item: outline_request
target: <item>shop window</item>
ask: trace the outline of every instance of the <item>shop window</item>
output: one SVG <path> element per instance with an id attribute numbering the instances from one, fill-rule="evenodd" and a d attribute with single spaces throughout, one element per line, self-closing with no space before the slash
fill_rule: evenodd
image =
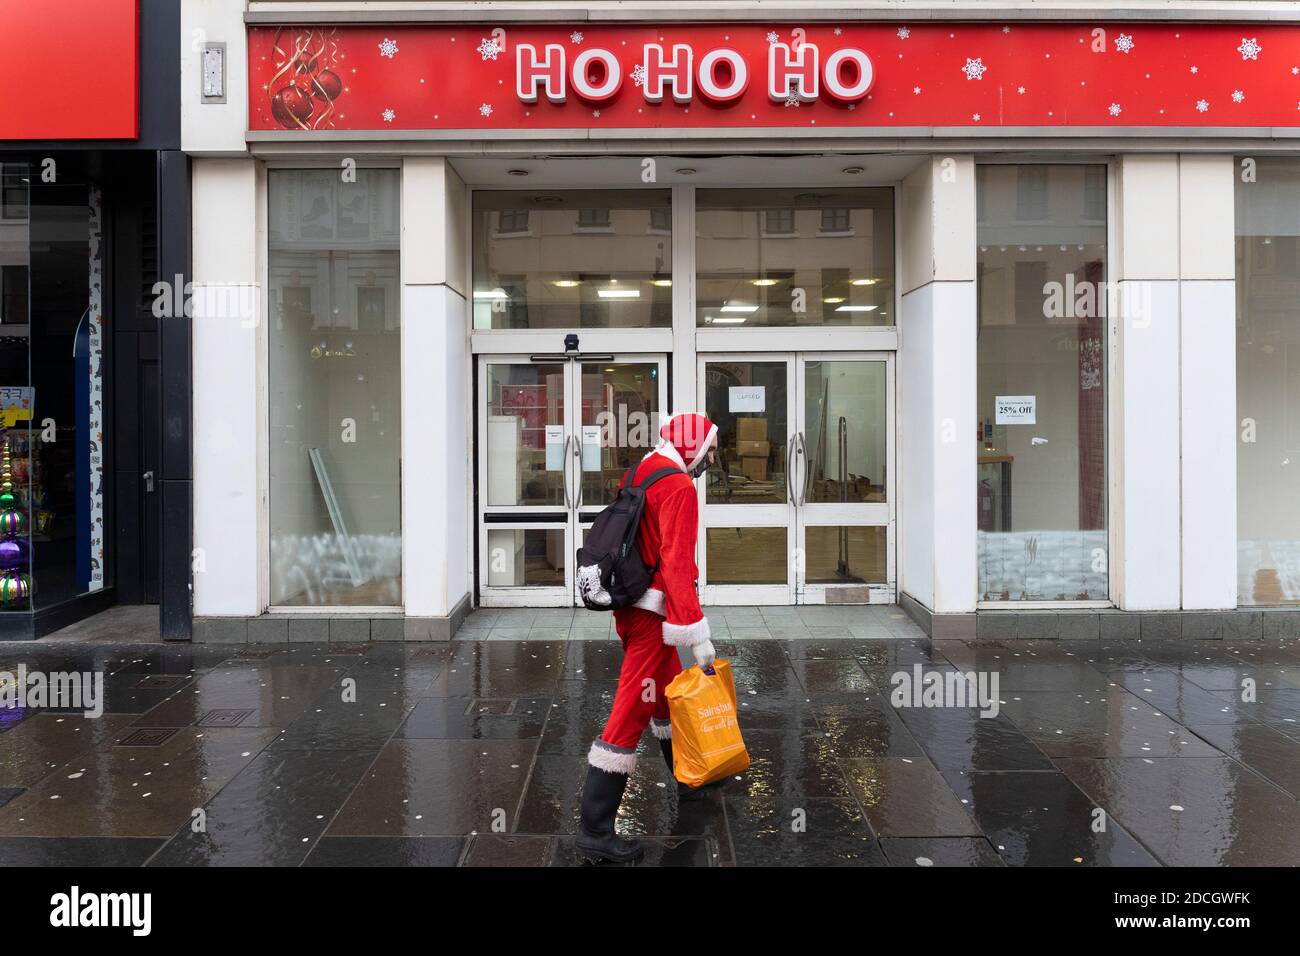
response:
<path id="1" fill-rule="evenodd" d="M 537 192 L 481 191 L 474 192 L 473 267 L 473 327 L 477 330 L 520 328 L 533 329 L 671 327 L 672 317 L 672 281 L 671 193 L 667 190 L 578 190 Z M 503 224 L 506 210 L 523 215 L 530 231 L 507 238 L 503 225 L 493 232 L 493 220 Z"/>
<path id="2" fill-rule="evenodd" d="M 696 192 L 697 252 L 697 325 L 715 328 L 794 326 L 889 326 L 894 324 L 894 194 L 890 187 L 812 191 L 788 189 L 701 189 Z"/>
<path id="3" fill-rule="evenodd" d="M 1105 181 L 1105 166 L 1059 165 L 1023 166 L 983 165 L 978 168 L 978 355 L 977 501 L 979 598 L 985 602 L 1107 600 L 1109 567 L 1106 504 L 1106 211 L 1088 208 L 1089 182 Z"/>
<path id="4" fill-rule="evenodd" d="M 361 169 L 352 184 L 323 170 L 271 170 L 269 174 L 270 514 L 271 604 L 282 606 L 394 606 L 402 604 L 400 477 L 401 400 L 400 390 L 399 175 L 395 169 Z"/>
<path id="5" fill-rule="evenodd" d="M 1254 181 L 1236 184 L 1236 274 L 1237 320 L 1236 357 L 1238 442 L 1237 457 L 1238 599 L 1240 605 L 1300 605 L 1300 471 L 1300 311 L 1300 268 L 1297 264 L 1297 247 L 1300 243 L 1300 159 L 1257 159 Z"/>
<path id="6" fill-rule="evenodd" d="M 63 174 L 57 183 L 45 183 L 24 164 L 9 163 L 0 168 L 0 637 L 17 620 L 16 613 L 52 607 L 111 584 L 106 539 L 105 453 L 106 411 L 111 408 L 104 388 L 103 201 L 100 188 Z"/>

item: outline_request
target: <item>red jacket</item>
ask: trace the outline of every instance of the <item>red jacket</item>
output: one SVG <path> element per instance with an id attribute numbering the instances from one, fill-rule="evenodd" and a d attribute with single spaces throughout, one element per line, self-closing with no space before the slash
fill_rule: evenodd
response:
<path id="1" fill-rule="evenodd" d="M 663 641 L 669 645 L 696 645 L 710 638 L 709 624 L 701 609 L 696 588 L 698 573 L 695 556 L 699 523 L 698 493 L 694 482 L 683 470 L 681 474 L 667 476 L 654 483 L 646 492 L 646 505 L 639 528 L 637 541 L 642 556 L 648 566 L 659 565 L 648 590 L 634 606 L 664 616 Z M 642 460 L 636 468 L 633 480 L 639 482 L 658 469 L 666 467 L 684 469 L 684 464 L 674 448 L 662 446 Z M 615 610 L 616 615 L 626 611 Z"/>

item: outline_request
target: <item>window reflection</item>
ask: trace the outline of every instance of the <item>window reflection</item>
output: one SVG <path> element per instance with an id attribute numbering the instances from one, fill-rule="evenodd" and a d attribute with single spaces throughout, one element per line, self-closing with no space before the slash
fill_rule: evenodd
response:
<path id="1" fill-rule="evenodd" d="M 671 193 L 667 190 L 582 190 L 546 192 L 520 191 L 478 191 L 474 193 L 473 322 L 474 329 L 611 328 L 670 327 L 672 319 L 672 284 Z"/>
<path id="2" fill-rule="evenodd" d="M 697 325 L 713 328 L 820 325 L 893 326 L 894 228 L 893 190 L 889 188 L 813 190 L 781 189 L 702 189 L 697 191 Z"/>

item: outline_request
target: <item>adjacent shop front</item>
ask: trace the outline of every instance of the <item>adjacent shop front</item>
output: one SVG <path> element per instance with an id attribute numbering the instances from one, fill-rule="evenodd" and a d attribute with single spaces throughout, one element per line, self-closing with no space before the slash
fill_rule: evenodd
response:
<path id="1" fill-rule="evenodd" d="M 700 483 L 699 585 L 705 604 L 900 604 L 938 635 L 1139 633 L 1145 627 L 1265 630 L 1264 606 L 1300 600 L 1286 570 L 1286 544 L 1237 543 L 1237 371 L 1232 328 L 1241 293 L 1232 222 L 1243 214 L 1242 157 L 1268 153 L 1257 170 L 1285 194 L 1294 27 L 1168 22 L 884 21 L 824 5 L 802 24 L 636 15 L 625 22 L 448 20 L 415 4 L 401 18 L 253 5 L 242 15 L 186 14 L 231 64 L 248 64 L 216 103 L 182 90 L 195 180 L 195 612 L 207 639 L 435 639 L 450 636 L 473 606 L 574 606 L 573 550 L 669 412 L 700 410 L 720 425 L 720 461 Z M 1267 584 L 1239 594 L 1238 547 Z M 1256 280 L 1253 295 L 1276 313 L 1278 285 Z M 242 288 L 257 315 L 229 306 Z"/>
<path id="2" fill-rule="evenodd" d="M 0 640 L 37 638 L 116 604 L 161 604 L 162 633 L 186 639 L 190 632 L 189 556 L 189 356 L 182 297 L 177 315 L 162 322 L 155 285 L 165 275 L 168 289 L 188 271 L 188 162 L 179 151 L 179 91 L 168 83 L 178 64 L 179 7 L 165 2 L 72 2 L 62 8 L 79 26 L 74 36 L 62 34 L 41 5 L 8 5 L 0 45 L 0 84 L 6 91 L 0 110 Z M 57 45 L 70 60 L 108 63 L 92 85 L 75 72 L 48 70 L 49 50 Z M 164 435 L 163 394 L 169 397 L 172 415 Z M 170 571 L 164 574 L 163 548 L 169 549 Z M 163 497 L 171 503 L 170 518 L 163 520 Z"/>

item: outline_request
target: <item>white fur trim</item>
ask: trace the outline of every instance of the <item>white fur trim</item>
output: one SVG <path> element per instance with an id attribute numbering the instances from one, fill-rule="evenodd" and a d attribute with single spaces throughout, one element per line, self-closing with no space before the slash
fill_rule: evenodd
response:
<path id="1" fill-rule="evenodd" d="M 694 646 L 710 640 L 710 628 L 706 617 L 702 617 L 699 621 L 686 625 L 676 625 L 665 622 L 662 629 L 663 633 L 663 642 L 670 646 Z"/>
<path id="2" fill-rule="evenodd" d="M 708 432 L 694 457 L 686 465 L 685 470 L 689 473 L 698 464 L 705 454 L 709 451 L 718 432 L 718 426 L 714 423 Z"/>
<path id="3" fill-rule="evenodd" d="M 608 772 L 629 775 L 634 771 L 637 758 L 635 752 L 622 752 L 611 749 L 609 745 L 604 745 L 598 740 L 591 745 L 588 756 L 588 761 L 591 766 Z"/>
<path id="4" fill-rule="evenodd" d="M 656 719 L 652 718 L 650 725 L 650 730 L 655 737 L 660 740 L 668 740 L 672 739 L 672 729 L 670 720 L 666 720 L 661 723 Z"/>
<path id="5" fill-rule="evenodd" d="M 686 471 L 686 466 L 682 459 L 680 454 L 672 444 L 665 439 L 660 439 L 658 443 L 648 452 L 643 456 L 642 461 L 647 459 L 656 454 L 667 458 L 684 471 Z"/>
<path id="6" fill-rule="evenodd" d="M 662 617 L 666 616 L 666 597 L 663 591 L 656 588 L 649 588 L 633 606 L 637 608 L 649 611 Z"/>

